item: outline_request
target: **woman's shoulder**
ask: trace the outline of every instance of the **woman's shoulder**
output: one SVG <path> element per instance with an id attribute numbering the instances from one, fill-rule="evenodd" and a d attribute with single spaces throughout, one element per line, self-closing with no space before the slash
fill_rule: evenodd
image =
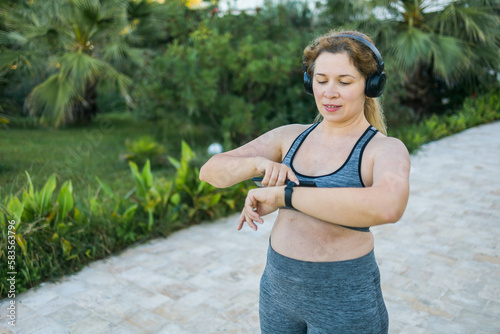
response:
<path id="1" fill-rule="evenodd" d="M 407 149 L 404 143 L 400 140 L 398 138 L 387 136 L 379 132 L 373 137 L 367 148 L 371 151 L 376 155 L 383 156 L 404 156 L 409 158 L 409 154 Z"/>
<path id="2" fill-rule="evenodd" d="M 271 137 L 275 139 L 275 142 L 279 143 L 281 154 L 281 158 L 283 158 L 284 154 L 289 150 L 296 138 L 314 124 L 287 124 L 289 125 L 284 125 L 276 128 L 272 130 L 268 133 Z"/>
<path id="3" fill-rule="evenodd" d="M 284 125 L 276 128 L 272 131 L 281 135 L 287 136 L 294 136 L 296 137 L 309 128 L 315 124 L 287 124 L 289 125 Z"/>

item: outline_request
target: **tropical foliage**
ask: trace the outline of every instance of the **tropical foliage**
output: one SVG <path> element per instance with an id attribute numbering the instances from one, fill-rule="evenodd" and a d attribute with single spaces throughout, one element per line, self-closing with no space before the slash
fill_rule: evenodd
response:
<path id="1" fill-rule="evenodd" d="M 131 100 L 128 92 L 131 79 L 119 69 L 127 65 L 141 65 L 141 51 L 132 45 L 152 29 L 148 20 L 154 16 L 154 5 L 148 1 L 96 0 L 74 0 L 70 1 L 56 0 L 54 1 L 15 1 L 9 5 L 1 5 L 0 16 L 4 30 L 0 32 L 0 46 L 2 53 L 0 60 L 0 68 L 9 85 L 9 89 L 27 92 L 25 104 L 31 115 L 40 116 L 43 122 L 57 126 L 68 123 L 87 122 L 98 112 L 97 99 L 97 87 L 104 83 L 120 92 L 125 101 L 131 105 Z"/>
<path id="2" fill-rule="evenodd" d="M 142 68 L 136 75 L 140 78 L 133 94 L 139 116 L 151 119 L 166 119 L 183 124 L 195 124 L 203 129 L 210 139 L 222 141 L 227 148 L 248 140 L 262 131 L 287 122 L 307 122 L 315 116 L 310 99 L 303 92 L 300 56 L 311 35 L 311 13 L 306 6 L 298 4 L 278 7 L 266 7 L 257 15 L 228 15 L 218 18 L 209 16 L 192 31 L 182 43 L 176 39 L 164 52 L 152 56 L 148 62 L 150 66 Z M 289 35 L 292 30 L 298 33 Z"/>
<path id="3" fill-rule="evenodd" d="M 397 115 L 409 107 L 417 119 L 435 112 L 459 106 L 464 97 L 484 92 L 485 88 L 498 83 L 496 76 L 499 71 L 499 13 L 494 0 L 461 0 L 438 3 L 427 0 L 330 0 L 316 3 L 316 7 L 300 1 L 266 2 L 264 7 L 251 14 L 230 10 L 221 16 L 214 0 L 208 8 L 191 10 L 187 7 L 198 8 L 198 1 L 169 0 L 162 3 L 145 0 L 57 0 L 52 2 L 11 0 L 0 7 L 0 85 L 4 90 L 0 112 L 20 114 L 26 110 L 53 125 L 89 120 L 99 111 L 100 104 L 134 110 L 136 114 L 157 120 L 169 119 L 202 126 L 212 139 L 224 140 L 226 146 L 237 144 L 276 124 L 309 119 L 314 112 L 309 99 L 302 93 L 300 60 L 302 49 L 313 36 L 334 27 L 356 28 L 371 34 L 384 55 L 388 75 L 394 87 L 387 110 Z"/>
<path id="4" fill-rule="evenodd" d="M 465 96 L 484 91 L 498 83 L 496 74 L 500 71 L 500 23 L 497 0 L 469 0 L 449 1 L 443 3 L 425 0 L 376 0 L 343 2 L 334 0 L 328 2 L 331 7 L 326 16 L 337 15 L 339 11 L 345 13 L 351 24 L 365 31 L 369 31 L 383 52 L 391 70 L 396 70 L 404 74 L 404 93 L 400 98 L 401 102 L 414 110 L 418 118 L 443 108 L 443 104 L 459 105 Z"/>

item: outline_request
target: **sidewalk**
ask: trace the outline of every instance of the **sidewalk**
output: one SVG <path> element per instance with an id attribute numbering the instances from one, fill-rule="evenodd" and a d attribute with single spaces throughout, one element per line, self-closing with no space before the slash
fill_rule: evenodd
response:
<path id="1" fill-rule="evenodd" d="M 405 215 L 399 223 L 371 228 L 376 239 L 375 251 L 381 273 L 383 291 L 390 317 L 390 334 L 420 333 L 469 334 L 500 333 L 500 184 L 500 122 L 477 127 L 428 145 L 412 157 L 411 196 Z M 81 333 L 89 334 L 102 333 L 110 334 L 157 333 L 178 334 L 245 333 L 258 334 L 258 292 L 260 276 L 264 268 L 269 234 L 276 215 L 272 213 L 256 233 L 248 227 L 239 232 L 235 230 L 237 215 L 177 232 L 166 239 L 157 239 L 108 259 L 94 263 L 80 272 L 57 283 L 48 283 L 17 296 L 17 327 L 8 326 L 6 319 L 8 300 L 0 301 L 0 333 L 36 334 Z"/>

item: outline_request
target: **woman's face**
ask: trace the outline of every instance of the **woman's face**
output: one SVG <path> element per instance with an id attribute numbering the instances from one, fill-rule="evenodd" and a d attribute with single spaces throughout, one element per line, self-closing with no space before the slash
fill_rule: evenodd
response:
<path id="1" fill-rule="evenodd" d="M 316 59 L 313 78 L 313 91 L 317 107 L 324 120 L 339 123 L 350 123 L 363 115 L 365 99 L 365 78 L 351 62 L 346 53 L 339 53 L 335 54 L 327 52 L 323 52 Z"/>

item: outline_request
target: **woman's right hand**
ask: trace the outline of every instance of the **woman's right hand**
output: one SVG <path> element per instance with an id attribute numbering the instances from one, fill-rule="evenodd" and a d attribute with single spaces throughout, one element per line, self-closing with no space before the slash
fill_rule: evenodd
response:
<path id="1" fill-rule="evenodd" d="M 271 187 L 274 186 L 280 186 L 285 185 L 285 181 L 289 180 L 298 184 L 299 184 L 299 180 L 290 167 L 283 164 L 272 161 L 262 157 L 261 156 L 256 164 L 256 168 L 260 175 L 263 175 L 262 185 Z"/>

